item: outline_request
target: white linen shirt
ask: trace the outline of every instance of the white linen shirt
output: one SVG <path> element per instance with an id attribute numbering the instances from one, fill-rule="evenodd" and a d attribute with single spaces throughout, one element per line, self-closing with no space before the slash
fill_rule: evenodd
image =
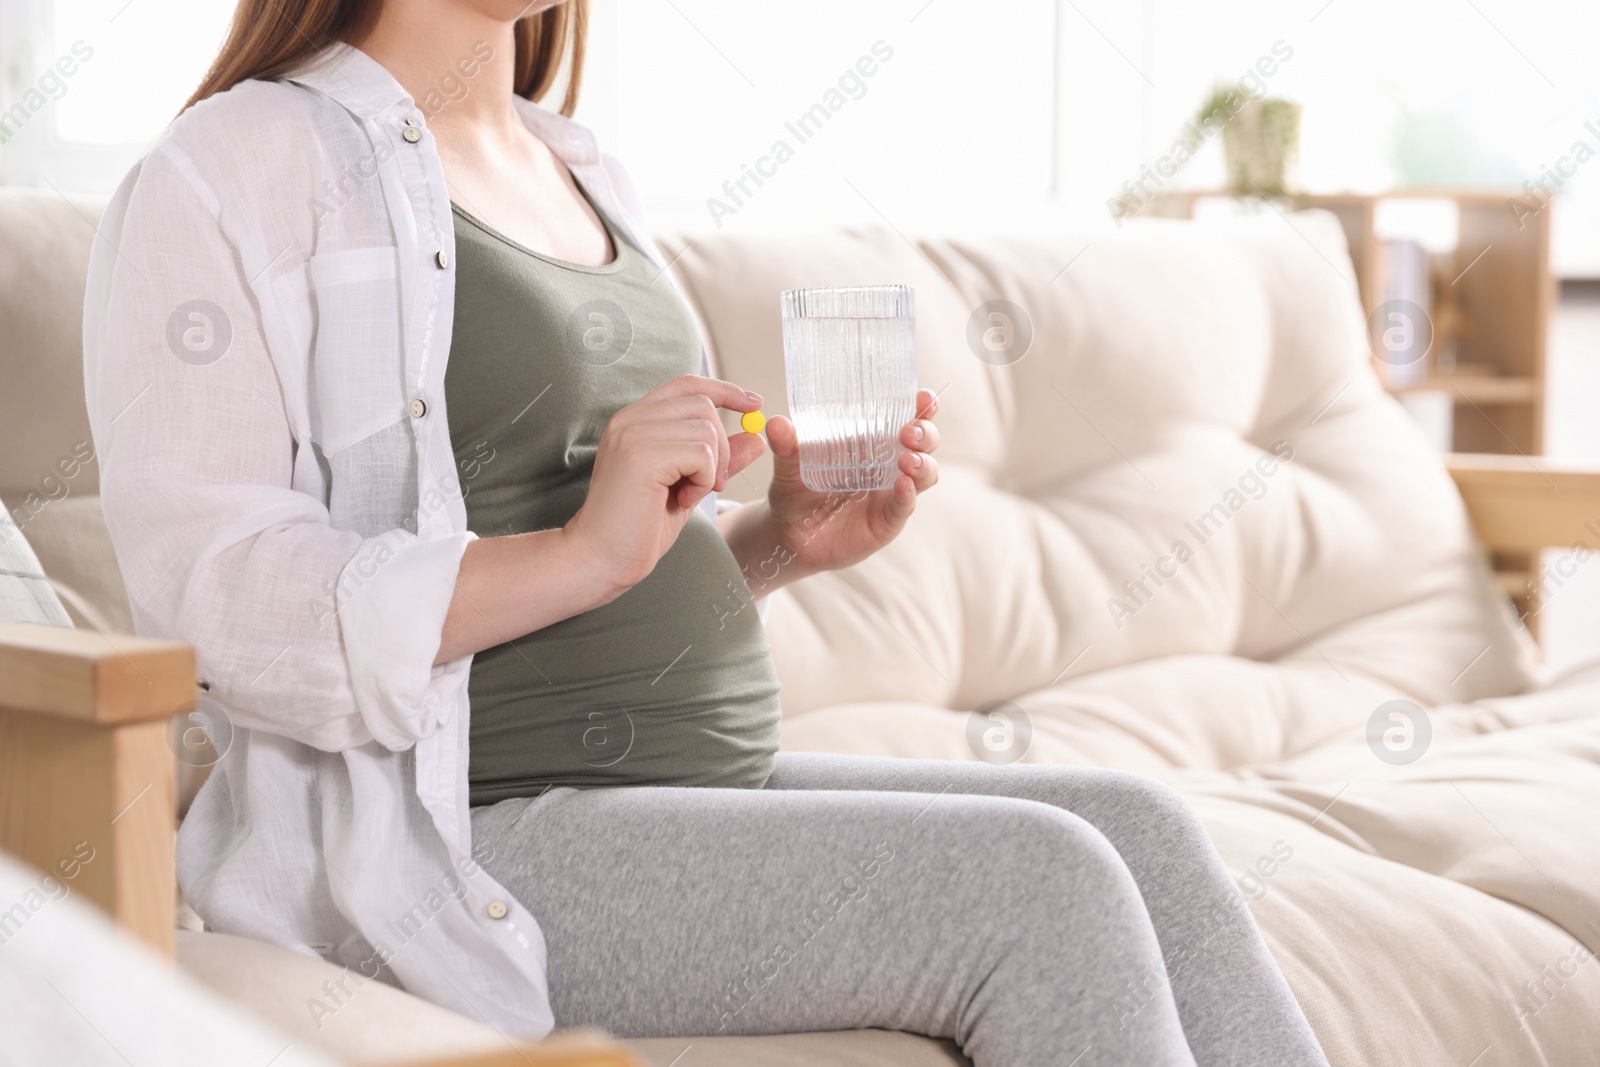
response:
<path id="1" fill-rule="evenodd" d="M 540 1037 L 551 1028 L 543 936 L 534 918 L 473 861 L 467 786 L 469 657 L 433 666 L 468 530 L 446 416 L 444 384 L 455 287 L 452 215 L 441 163 L 422 111 L 380 63 L 341 43 L 285 82 L 246 81 L 187 110 L 132 169 L 108 205 L 90 263 L 84 321 L 86 390 L 107 519 L 139 633 L 193 644 L 221 758 L 180 828 L 177 870 L 184 893 L 210 929 L 276 942 L 375 975 L 514 1036 Z M 517 97 L 523 121 L 561 158 L 596 205 L 663 269 L 626 174 L 582 126 Z"/>

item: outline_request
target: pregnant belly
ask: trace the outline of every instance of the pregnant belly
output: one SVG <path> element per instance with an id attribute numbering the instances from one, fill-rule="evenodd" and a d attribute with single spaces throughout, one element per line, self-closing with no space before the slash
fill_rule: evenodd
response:
<path id="1" fill-rule="evenodd" d="M 708 517 L 696 510 L 676 542 L 645 580 L 609 604 L 477 654 L 471 668 L 470 784 L 473 805 L 537 794 L 549 786 L 668 785 L 758 787 L 766 781 L 777 745 L 780 693 L 765 633 L 732 554 Z"/>

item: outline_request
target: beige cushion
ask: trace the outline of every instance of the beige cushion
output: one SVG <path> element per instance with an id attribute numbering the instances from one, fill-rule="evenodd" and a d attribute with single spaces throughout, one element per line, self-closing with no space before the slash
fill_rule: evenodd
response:
<path id="1" fill-rule="evenodd" d="M 370 981 L 325 962 L 257 941 L 222 934 L 179 931 L 178 962 L 186 973 L 303 1046 L 315 1048 L 350 1064 L 391 1064 L 459 1054 L 505 1050 L 506 1042 L 496 1031 L 387 985 Z M 644 1040 L 630 1043 L 648 1063 L 681 1067 L 741 1067 L 756 1063 L 769 1067 L 813 1067 L 818 1064 L 871 1067 L 962 1067 L 968 1063 L 950 1043 L 880 1030 L 754 1038 L 723 1037 Z"/>
<path id="2" fill-rule="evenodd" d="M 26 529 L 47 575 L 77 626 L 109 633 L 132 633 L 133 627 L 126 591 L 118 569 L 97 493 L 73 494 L 46 504 L 30 520 Z"/>
<path id="3" fill-rule="evenodd" d="M 291 1038 L 353 1064 L 401 1062 L 505 1048 L 505 1041 L 492 1029 L 378 981 L 362 981 L 360 974 L 263 942 L 221 934 L 179 930 L 177 937 L 178 962 L 184 971 L 226 999 L 242 1007 Z"/>
<path id="4" fill-rule="evenodd" d="M 1092 239 L 1069 234 L 912 244 L 889 230 L 802 237 L 696 235 L 677 264 L 704 318 L 722 373 L 764 394 L 768 415 L 786 411 L 777 292 L 796 285 L 897 280 L 916 285 L 918 381 L 941 392 L 942 481 L 896 544 L 847 573 L 818 575 L 775 602 L 768 624 L 783 686 L 786 739 L 811 748 L 812 714 L 840 714 L 877 735 L 871 716 L 837 710 L 870 701 L 967 712 L 992 699 L 1015 699 L 1112 672 L 1098 690 L 1180 715 L 1194 689 L 1143 671 L 1152 661 L 1193 656 L 1241 661 L 1207 680 L 1208 699 L 1267 692 L 1258 713 L 1273 729 L 1196 729 L 1182 753 L 1142 744 L 1146 766 L 1198 760 L 1225 768 L 1283 758 L 1366 716 L 1378 702 L 1344 701 L 1352 683 L 1433 704 L 1520 692 L 1530 684 L 1526 638 L 1513 631 L 1474 546 L 1460 501 L 1439 460 L 1367 366 L 1366 334 L 1340 226 L 1323 212 L 1297 216 L 1298 234 L 1273 212 L 1254 225 L 1215 230 L 1174 222 Z M 981 304 L 1000 297 L 1020 306 L 1032 322 L 1032 349 L 1010 367 L 983 363 L 968 346 L 968 319 Z M 1295 716 L 1273 688 L 1302 677 L 1304 694 L 1340 708 Z M 1064 736 L 1037 754 L 1048 762 L 1094 755 Z M 887 731 L 905 746 L 939 735 L 932 716 L 927 734 L 901 721 Z M 1282 440 L 1295 456 L 1264 477 L 1255 466 Z M 728 495 L 759 496 L 765 476 L 734 478 Z M 1174 563 L 1176 544 L 1187 544 L 1192 560 Z M 1058 715 L 1034 723 L 1052 736 Z M 668 237 L 669 257 L 685 246 Z"/>
<path id="5" fill-rule="evenodd" d="M 26 190 L 0 188 L 0 352 L 0 495 L 14 502 L 55 470 L 56 465 L 91 438 L 83 392 L 82 347 L 82 304 L 89 256 L 104 201 Z M 98 469 L 92 462 L 87 472 L 73 483 L 74 492 L 93 494 L 98 491 Z"/>
<path id="6" fill-rule="evenodd" d="M 98 504 L 98 468 L 84 400 L 81 323 L 87 264 L 104 201 L 94 198 L 64 197 L 53 192 L 0 188 L 0 324 L 0 383 L 0 493 L 21 523 L 76 625 L 125 633 L 133 630 L 126 597 Z"/>
<path id="7" fill-rule="evenodd" d="M 970 1067 L 970 1063 L 951 1042 L 881 1030 L 806 1033 L 767 1037 L 660 1038 L 627 1042 L 652 1067 L 861 1067 Z"/>
<path id="8" fill-rule="evenodd" d="M 28 538 L 6 509 L 4 501 L 0 499 L 0 622 L 29 624 L 39 626 L 70 627 L 73 623 L 60 598 L 50 582 Z"/>

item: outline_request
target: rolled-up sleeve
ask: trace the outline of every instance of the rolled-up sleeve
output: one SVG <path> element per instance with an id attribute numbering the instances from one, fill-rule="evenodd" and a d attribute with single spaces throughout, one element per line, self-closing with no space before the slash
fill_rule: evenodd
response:
<path id="1" fill-rule="evenodd" d="M 344 640 L 352 690 L 357 709 L 374 738 L 391 749 L 404 748 L 437 727 L 449 713 L 430 684 L 434 676 L 469 670 L 468 658 L 434 668 L 444 622 L 453 597 L 455 579 L 465 547 L 476 536 L 470 532 L 425 538 L 406 535 L 392 554 L 385 554 L 383 563 L 371 568 L 354 560 L 345 571 L 356 570 L 339 602 L 340 631 Z"/>
<path id="2" fill-rule="evenodd" d="M 157 149 L 124 181 L 108 207 L 91 257 L 84 320 L 85 378 L 90 420 L 100 461 L 103 510 L 140 632 L 193 644 L 209 695 L 238 725 L 284 735 L 329 751 L 377 741 L 392 749 L 403 749 L 438 729 L 452 702 L 436 699 L 436 680 L 462 665 L 433 666 L 462 553 L 473 535 L 463 532 L 422 538 L 403 528 L 368 536 L 332 527 L 324 501 L 290 486 L 305 433 L 297 433 L 285 391 L 301 388 L 273 358 L 263 317 L 278 312 L 269 300 L 264 308 L 237 243 L 228 238 L 211 192 L 177 156 Z"/>

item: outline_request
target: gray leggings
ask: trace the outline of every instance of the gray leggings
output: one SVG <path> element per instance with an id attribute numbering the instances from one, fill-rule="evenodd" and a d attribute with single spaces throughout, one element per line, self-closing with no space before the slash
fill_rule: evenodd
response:
<path id="1" fill-rule="evenodd" d="M 623 1037 L 772 1033 L 879 1027 L 954 1039 L 978 1067 L 1141 1065 L 1325 1065 L 1327 1061 L 1201 825 L 1179 793 L 1143 775 L 1097 769 L 781 754 L 768 785 L 758 790 L 676 788 L 554 789 L 534 800 L 509 800 L 473 811 L 474 842 L 494 850 L 484 866 L 537 916 L 547 939 L 551 999 L 558 1026 L 600 1026 Z"/>

